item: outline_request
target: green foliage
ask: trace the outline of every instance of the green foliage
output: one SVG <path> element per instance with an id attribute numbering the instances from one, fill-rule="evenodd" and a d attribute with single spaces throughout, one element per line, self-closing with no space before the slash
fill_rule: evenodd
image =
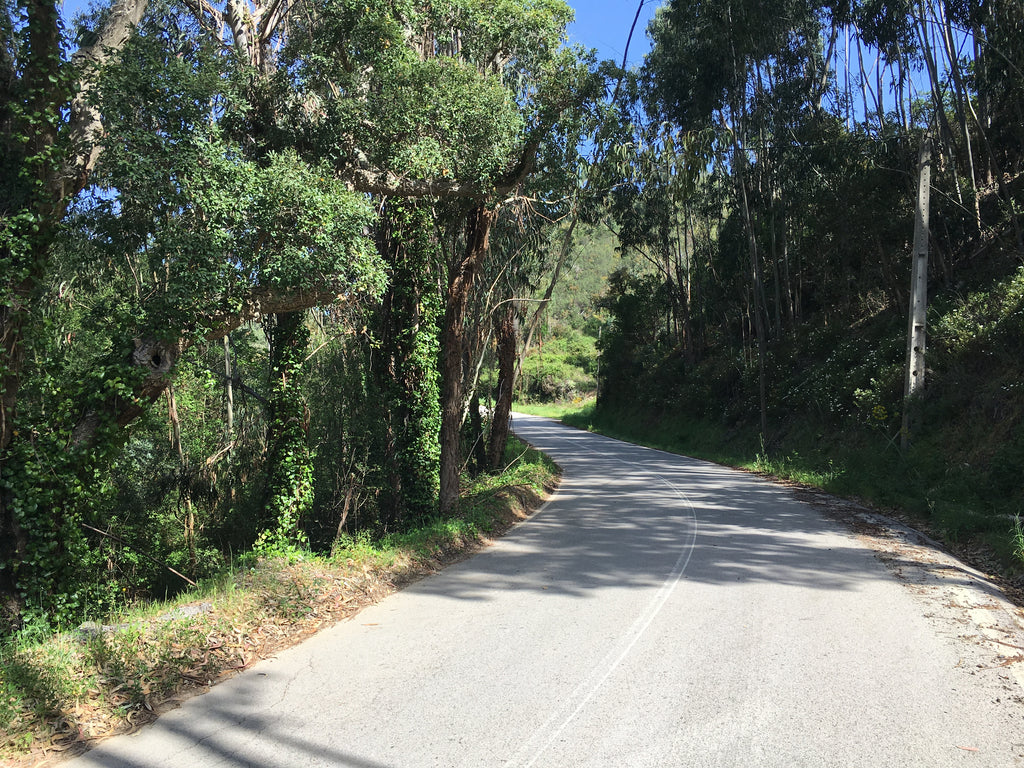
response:
<path id="1" fill-rule="evenodd" d="M 756 472 L 817 487 L 834 487 L 845 471 L 836 465 L 832 459 L 822 460 L 820 456 L 815 459 L 809 460 L 800 454 L 799 450 L 794 450 L 784 455 L 774 455 L 767 450 L 762 439 L 761 449 L 756 454 L 752 462 L 743 462 L 745 466 Z"/>
<path id="2" fill-rule="evenodd" d="M 736 438 L 731 460 L 924 514 L 951 537 L 1005 541 L 1005 519 L 1019 510 L 1020 425 L 1024 407 L 1019 388 L 1021 315 L 1019 185 L 1007 181 L 1021 169 L 1017 119 L 979 129 L 974 105 L 996 98 L 1007 115 L 1020 106 L 1005 75 L 1012 55 L 996 66 L 992 50 L 953 60 L 932 42 L 950 17 L 989 41 L 1020 33 L 1021 13 L 1003 5 L 953 9 L 938 4 L 810 3 L 798 0 L 773 5 L 674 0 L 660 9 L 648 32 L 655 45 L 638 77 L 625 80 L 633 131 L 617 136 L 598 172 L 610 182 L 606 202 L 622 249 L 638 261 L 610 277 L 602 306 L 609 316 L 601 340 L 600 399 L 595 413 L 579 418 L 693 450 L 714 450 Z M 916 156 L 926 127 L 938 141 L 932 166 L 927 390 L 913 402 L 903 405 L 908 255 L 914 215 Z M 843 39 L 879 50 L 876 89 L 895 101 L 889 114 L 864 83 L 861 93 Z M 933 99 L 907 95 L 906 71 L 927 64 Z M 913 425 L 910 451 L 899 450 L 904 416 Z M 760 448 L 750 436 L 765 432 Z M 687 439 L 693 431 L 710 445 Z"/>
<path id="3" fill-rule="evenodd" d="M 558 471 L 547 458 L 519 443 L 510 443 L 503 473 L 466 481 L 466 505 L 457 519 L 427 521 L 418 528 L 380 538 L 365 531 L 339 536 L 330 559 L 293 551 L 276 559 L 247 557 L 247 564 L 206 583 L 188 601 L 158 602 L 121 611 L 104 623 L 92 622 L 74 631 L 54 635 L 44 620 L 28 621 L 18 633 L 0 639 L 0 757 L 18 759 L 34 748 L 101 737 L 129 723 L 144 708 L 156 707 L 197 680 L 215 680 L 256 658 L 256 649 L 278 649 L 308 635 L 328 621 L 345 616 L 345 605 L 358 604 L 370 583 L 378 593 L 437 569 L 438 565 L 473 551 L 486 535 L 500 533 L 527 510 L 552 483 Z"/>
<path id="4" fill-rule="evenodd" d="M 663 333 L 662 322 L 667 310 L 667 297 L 663 285 L 656 275 L 634 274 L 627 269 L 620 269 L 608 277 L 608 294 L 599 303 L 609 314 L 610 319 L 598 346 L 601 352 L 602 365 L 599 401 L 610 406 L 635 402 L 636 396 L 655 396 L 649 386 L 651 373 L 656 367 L 662 355 L 668 353 L 668 340 Z"/>
<path id="5" fill-rule="evenodd" d="M 929 384 L 923 398 L 913 404 L 914 441 L 909 453 L 901 455 L 903 323 L 885 314 L 858 323 L 856 336 L 843 327 L 820 327 L 772 350 L 770 425 L 767 439 L 758 443 L 756 388 L 736 375 L 736 365 L 720 351 L 694 366 L 656 366 L 627 404 L 602 401 L 595 413 L 574 416 L 566 421 L 618 436 L 803 482 L 919 515 L 952 541 L 985 540 L 999 552 L 1012 555 L 1004 521 L 1019 511 L 1022 499 L 1019 477 L 1024 451 L 1019 432 L 1024 407 L 1019 356 L 1005 353 L 1004 323 L 1015 324 L 1020 302 L 1018 266 L 1010 277 L 962 302 L 939 296 L 932 309 Z"/>
<path id="6" fill-rule="evenodd" d="M 306 394 L 310 407 L 310 439 L 314 465 L 314 501 L 307 529 L 313 551 L 328 553 L 341 530 L 356 533 L 377 528 L 379 495 L 383 482 L 381 470 L 385 433 L 381 426 L 381 396 L 366 360 L 376 350 L 367 350 L 359 333 L 369 320 L 357 306 L 347 312 L 335 311 L 325 319 L 324 330 L 334 336 L 310 361 L 310 371 L 306 379 Z"/>
<path id="7" fill-rule="evenodd" d="M 614 233 L 603 223 L 595 226 L 581 225 L 577 228 L 579 245 L 565 271 L 556 285 L 550 303 L 545 310 L 545 318 L 548 326 L 566 326 L 593 336 L 598 335 L 602 322 L 602 312 L 595 302 L 605 293 L 608 276 L 620 267 L 621 258 L 617 251 L 617 240 Z M 539 293 L 547 287 L 540 285 Z"/>
<path id="8" fill-rule="evenodd" d="M 514 411 L 561 420 L 571 418 L 580 413 L 592 413 L 597 398 L 591 397 L 574 401 L 551 403 L 534 403 L 516 402 Z M 585 428 L 586 424 L 573 422 L 573 426 L 581 426 Z"/>
<path id="9" fill-rule="evenodd" d="M 269 453 L 264 508 L 267 524 L 255 543 L 255 552 L 263 554 L 286 554 L 309 546 L 302 526 L 303 518 L 308 515 L 313 503 L 313 468 L 307 438 L 306 407 L 301 395 L 301 380 L 310 334 L 302 312 L 268 317 L 264 322 L 270 347 L 270 384 L 268 416 L 268 433 Z"/>
<path id="10" fill-rule="evenodd" d="M 105 118 L 105 148 L 89 192 L 77 200 L 62 230 L 39 241 L 48 261 L 23 347 L 27 351 L 13 444 L 5 451 L 0 483 L 5 513 L 4 583 L 13 582 L 26 608 L 59 623 L 109 608 L 125 594 L 182 585 L 163 564 L 198 575 L 216 569 L 224 558 L 211 536 L 223 532 L 228 518 L 247 504 L 246 498 L 230 501 L 234 470 L 217 479 L 208 458 L 224 454 L 222 427 L 203 418 L 206 407 L 220 408 L 221 390 L 203 360 L 205 339 L 223 332 L 240 315 L 259 316 L 261 300 L 280 300 L 299 290 L 325 296 L 378 294 L 386 281 L 382 263 L 365 232 L 375 216 L 366 198 L 349 191 L 332 172 L 301 160 L 293 150 L 267 153 L 257 161 L 249 158 L 210 115 L 228 118 L 242 106 L 216 46 L 169 9 L 158 6 L 120 57 L 103 71 L 94 95 Z M 126 410 L 142 412 L 171 381 L 153 382 L 130 355 L 147 338 L 168 345 L 178 359 L 186 447 L 170 451 L 156 436 L 158 422 L 149 421 L 130 439 L 116 422 Z M 282 526 L 295 538 L 300 509 L 281 503 Z M 149 488 L 132 488 L 145 482 L 112 472 L 114 460 L 118 471 L 154 471 Z M 309 486 L 308 471 L 297 465 L 284 470 Z M 24 258 L 40 259 L 29 242 Z M 6 549 L 16 530 L 18 552 Z M 20 250 L 3 248 L 2 257 Z"/>
<path id="11" fill-rule="evenodd" d="M 323 110 L 317 117 L 297 116 L 306 135 L 340 167 L 366 163 L 416 178 L 450 178 L 486 186 L 517 160 L 530 122 L 551 119 L 542 113 L 547 101 L 556 101 L 570 64 L 560 52 L 559 38 L 572 12 L 559 0 L 485 2 L 406 3 L 375 6 L 353 0 L 331 0 L 312 13 L 292 20 L 298 27 L 285 56 L 306 91 L 317 94 Z M 363 98 L 368 91 L 377 95 L 372 99 Z"/>
<path id="12" fill-rule="evenodd" d="M 594 390 L 596 384 L 595 377 L 597 358 L 595 339 L 571 328 L 557 330 L 554 334 L 540 341 L 526 356 L 521 374 L 521 395 L 527 399 L 542 402 L 579 400 Z"/>
<path id="13" fill-rule="evenodd" d="M 451 60 L 439 59 L 413 64 L 382 84 L 383 91 L 378 103 L 388 111 L 373 117 L 375 125 L 386 124 L 399 135 L 417 135 L 412 143 L 393 140 L 380 142 L 379 164 L 384 167 L 406 168 L 414 177 L 425 178 L 447 176 L 486 184 L 491 174 L 510 165 L 519 149 L 519 138 L 525 127 L 517 105 L 509 92 L 496 77 L 486 77 Z"/>
<path id="14" fill-rule="evenodd" d="M 55 178 L 69 158 L 67 103 L 81 74 L 63 60 L 56 8 L 5 5 L 0 42 L 14 74 L 0 83 L 1 171 L 0 262 L 4 275 L 0 338 L 18 337 L 3 363 L 4 415 L 18 413 L 13 438 L 0 470 L 0 595 L 22 620 L 67 623 L 134 599 L 172 592 L 218 569 L 240 550 L 298 557 L 330 548 L 339 531 L 398 532 L 432 517 L 439 497 L 440 339 L 448 268 L 465 248 L 465 212 L 494 196 L 494 187 L 543 164 L 546 180 L 529 194 L 546 197 L 555 184 L 574 184 L 579 137 L 595 116 L 582 105 L 599 92 L 589 57 L 563 44 L 571 9 L 559 0 L 371 4 L 334 0 L 288 18 L 269 45 L 229 46 L 177 2 L 161 0 L 85 80 L 87 101 L 103 119 L 99 161 L 73 180 Z M 416 203 L 352 190 L 422 181 L 469 196 L 470 206 L 432 196 Z M 101 9 L 77 22 L 76 39 L 90 45 L 110 17 Z M 65 217 L 60 197 L 83 185 Z M 585 348 L 563 353 L 581 365 L 593 354 Z M 509 266 L 509 274 L 537 273 L 533 262 Z M 557 201 L 543 215 L 561 216 Z M 5 397 L 17 387 L 16 408 Z"/>

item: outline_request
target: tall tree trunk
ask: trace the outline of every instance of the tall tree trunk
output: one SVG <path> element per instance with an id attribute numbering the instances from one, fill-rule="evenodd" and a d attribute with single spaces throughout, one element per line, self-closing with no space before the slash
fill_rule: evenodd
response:
<path id="1" fill-rule="evenodd" d="M 860 35 L 857 35 L 856 40 L 858 64 L 860 76 L 860 83 L 862 102 L 864 113 L 864 123 L 866 127 L 869 123 L 869 119 L 870 111 L 868 99 L 868 95 L 869 85 L 864 63 L 863 49 Z"/>
<path id="2" fill-rule="evenodd" d="M 968 173 L 970 179 L 975 230 L 976 234 L 981 234 L 980 196 L 978 189 L 972 141 L 966 118 L 966 103 L 969 99 L 963 80 L 959 58 L 956 49 L 951 24 L 947 14 L 942 13 L 940 3 L 937 21 L 941 27 L 942 37 L 954 84 L 955 99 L 954 104 L 959 126 L 964 138 Z"/>
<path id="3" fill-rule="evenodd" d="M 171 385 L 166 389 L 169 422 L 171 430 L 170 440 L 172 448 L 178 456 L 179 464 L 178 499 L 184 510 L 182 517 L 184 535 L 189 556 L 189 575 L 195 579 L 197 567 L 197 559 L 195 535 L 195 513 L 192 500 L 192 481 L 188 458 L 185 453 L 182 441 L 181 424 L 178 412 L 175 387 Z"/>
<path id="4" fill-rule="evenodd" d="M 225 444 L 230 447 L 234 440 L 234 388 L 233 369 L 231 357 L 230 333 L 224 335 L 223 342 L 225 373 L 225 405 L 226 409 L 225 432 Z"/>
<path id="5" fill-rule="evenodd" d="M 302 519 L 311 509 L 313 490 L 313 472 L 307 437 L 308 417 L 301 389 L 301 376 L 310 334 L 305 322 L 305 312 L 295 312 L 268 317 L 265 322 L 270 349 L 271 379 L 268 420 L 268 441 L 269 451 L 265 497 L 266 523 L 264 527 L 265 538 L 271 544 L 285 546 L 302 546 L 306 540 L 301 527 Z"/>
<path id="6" fill-rule="evenodd" d="M 472 210 L 467 218 L 465 251 L 460 259 L 451 265 L 442 330 L 441 355 L 441 392 L 442 414 L 440 444 L 440 490 L 439 509 L 442 516 L 449 516 L 457 511 L 459 502 L 459 475 L 461 463 L 460 438 L 463 407 L 462 401 L 464 324 L 469 297 L 487 252 L 490 230 L 496 216 L 495 211 L 481 205 Z"/>
<path id="7" fill-rule="evenodd" d="M 518 339 L 516 310 L 510 301 L 506 306 L 499 323 L 496 337 L 498 361 L 498 391 L 490 429 L 488 449 L 488 465 L 493 472 L 501 469 L 509 432 L 510 416 L 514 392 L 516 371 L 516 355 Z"/>
<path id="8" fill-rule="evenodd" d="M 988 57 L 982 54 L 987 44 L 984 27 L 976 22 L 972 29 L 972 33 L 974 55 L 973 57 L 975 82 L 979 84 L 977 88 L 978 102 L 978 110 L 971 110 L 980 131 L 985 132 L 990 126 L 990 96 L 985 88 L 979 86 L 988 80 Z M 995 158 L 990 155 L 985 170 L 985 184 L 992 184 L 996 171 L 994 163 Z"/>
<path id="9" fill-rule="evenodd" d="M 379 313 L 382 367 L 377 373 L 379 389 L 387 395 L 382 406 L 388 425 L 388 446 L 384 462 L 389 491 L 382 504 L 383 523 L 388 527 L 403 526 L 424 520 L 435 512 L 438 498 L 440 410 L 439 400 L 437 324 L 440 302 L 434 280 L 437 245 L 430 208 L 411 200 L 392 199 L 386 204 L 381 229 L 380 249 L 389 262 L 392 279 Z"/>
<path id="10" fill-rule="evenodd" d="M 473 386 L 472 395 L 469 402 L 469 421 L 471 432 L 472 445 L 470 466 L 472 473 L 476 476 L 489 469 L 488 455 L 482 413 L 482 406 L 478 387 Z"/>
<path id="11" fill-rule="evenodd" d="M 746 175 L 746 155 L 735 130 L 733 130 L 734 170 L 740 194 L 740 199 L 745 231 L 747 236 L 751 273 L 752 288 L 751 309 L 757 345 L 760 427 L 762 435 L 767 435 L 767 402 L 766 383 L 767 333 L 765 315 L 765 296 L 762 270 L 749 202 Z"/>
<path id="12" fill-rule="evenodd" d="M 933 106 L 942 143 L 946 148 L 946 152 L 953 166 L 953 179 L 958 195 L 958 202 L 963 203 L 958 174 L 956 172 L 959 152 L 945 109 L 943 95 L 943 85 L 940 78 L 938 58 L 938 54 L 931 31 L 930 19 L 926 17 L 925 2 L 920 5 L 920 13 L 918 19 L 917 35 L 921 46 L 929 78 L 929 84 L 933 102 Z"/>
<path id="13" fill-rule="evenodd" d="M 48 274 L 52 241 L 71 197 L 85 186 L 101 149 L 95 141 L 103 130 L 98 114 L 86 102 L 90 83 L 81 81 L 74 96 L 64 87 L 59 9 L 54 0 L 30 0 L 24 4 L 27 14 L 27 44 L 18 72 L 11 62 L 10 80 L 0 92 L 1 99 L 25 99 L 18 104 L 19 117 L 2 126 L 5 148 L 18 147 L 19 154 L 8 167 L 27 171 L 22 183 L 11 182 L 11 194 L 0 201 L 0 210 L 23 224 L 10 226 L 0 250 L 0 462 L 0 566 L 0 624 L 17 625 L 25 605 L 20 570 L 31 542 L 15 507 L 10 483 L 5 482 L 20 462 L 11 454 L 17 450 L 15 424 L 27 350 L 29 321 Z M 72 62 L 91 78 L 96 68 L 121 49 L 146 10 L 147 0 L 115 0 L 91 46 L 85 46 L 72 55 Z M 56 509 L 49 528 L 58 529 L 60 512 Z M 69 140 L 65 146 L 59 140 L 63 133 Z M 52 151 L 63 146 L 63 154 Z"/>

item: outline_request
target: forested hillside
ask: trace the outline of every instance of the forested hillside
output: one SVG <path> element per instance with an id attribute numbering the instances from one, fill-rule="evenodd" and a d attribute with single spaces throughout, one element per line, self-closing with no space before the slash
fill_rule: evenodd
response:
<path id="1" fill-rule="evenodd" d="M 353 536 L 376 538 L 459 517 L 463 477 L 502 469 L 512 399 L 580 398 L 599 389 L 597 418 L 695 435 L 711 424 L 721 439 L 753 443 L 768 461 L 801 452 L 837 483 L 867 475 L 886 478 L 888 500 L 924 510 L 952 532 L 988 532 L 1005 547 L 1021 501 L 1024 176 L 1024 13 L 1018 0 L 875 2 L 671 0 L 647 30 L 654 46 L 642 69 L 627 72 L 566 41 L 572 10 L 563 0 L 287 1 L 112 0 L 66 26 L 53 0 L 5 0 L 0 25 L 0 629 L 72 623 L 133 600 L 173 593 L 225 569 L 239 556 L 325 555 Z M 921 150 L 930 142 L 929 268 L 928 340 L 924 389 L 903 405 L 906 336 Z"/>
<path id="2" fill-rule="evenodd" d="M 654 50 L 632 83 L 633 136 L 612 151 L 625 180 L 611 187 L 608 207 L 624 253 L 634 253 L 642 267 L 616 272 L 602 303 L 612 320 L 601 342 L 601 388 L 595 423 L 690 450 L 755 457 L 765 469 L 812 477 L 827 487 L 921 514 L 952 539 L 979 537 L 1009 556 L 1024 556 L 1018 514 L 1024 501 L 1020 470 L 1024 459 L 1024 256 L 1021 215 L 1024 192 L 1024 11 L 1018 2 L 955 3 L 936 0 L 903 3 L 717 2 L 674 0 L 661 9 L 649 30 Z M 912 252 L 927 245 L 927 338 L 923 389 L 905 401 Z M 915 218 L 923 157 L 930 173 L 929 225 L 915 245 Z"/>

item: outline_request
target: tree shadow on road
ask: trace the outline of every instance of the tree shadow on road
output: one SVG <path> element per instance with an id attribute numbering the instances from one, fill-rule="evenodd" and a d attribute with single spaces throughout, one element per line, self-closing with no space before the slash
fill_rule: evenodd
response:
<path id="1" fill-rule="evenodd" d="M 825 590 L 856 590 L 867 581 L 891 578 L 874 553 L 843 524 L 795 497 L 793 490 L 758 477 L 710 463 L 648 449 L 546 422 L 519 420 L 519 435 L 553 457 L 564 469 L 563 485 L 542 511 L 483 555 L 460 564 L 441 577 L 420 582 L 414 589 L 461 600 L 485 600 L 497 590 L 529 590 L 548 595 L 593 596 L 603 588 L 658 587 L 673 573 L 682 556 L 686 561 L 682 579 L 725 587 L 759 582 Z M 966 571 L 959 577 L 964 584 L 978 582 Z"/>

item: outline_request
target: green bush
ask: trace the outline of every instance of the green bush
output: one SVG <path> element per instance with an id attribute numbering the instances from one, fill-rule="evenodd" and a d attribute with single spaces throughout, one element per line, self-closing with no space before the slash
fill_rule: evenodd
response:
<path id="1" fill-rule="evenodd" d="M 597 352 L 594 338 L 570 328 L 563 328 L 546 339 L 529 353 L 524 361 L 521 379 L 521 391 L 523 399 L 540 402 L 555 402 L 575 400 L 594 392 L 596 386 Z"/>

